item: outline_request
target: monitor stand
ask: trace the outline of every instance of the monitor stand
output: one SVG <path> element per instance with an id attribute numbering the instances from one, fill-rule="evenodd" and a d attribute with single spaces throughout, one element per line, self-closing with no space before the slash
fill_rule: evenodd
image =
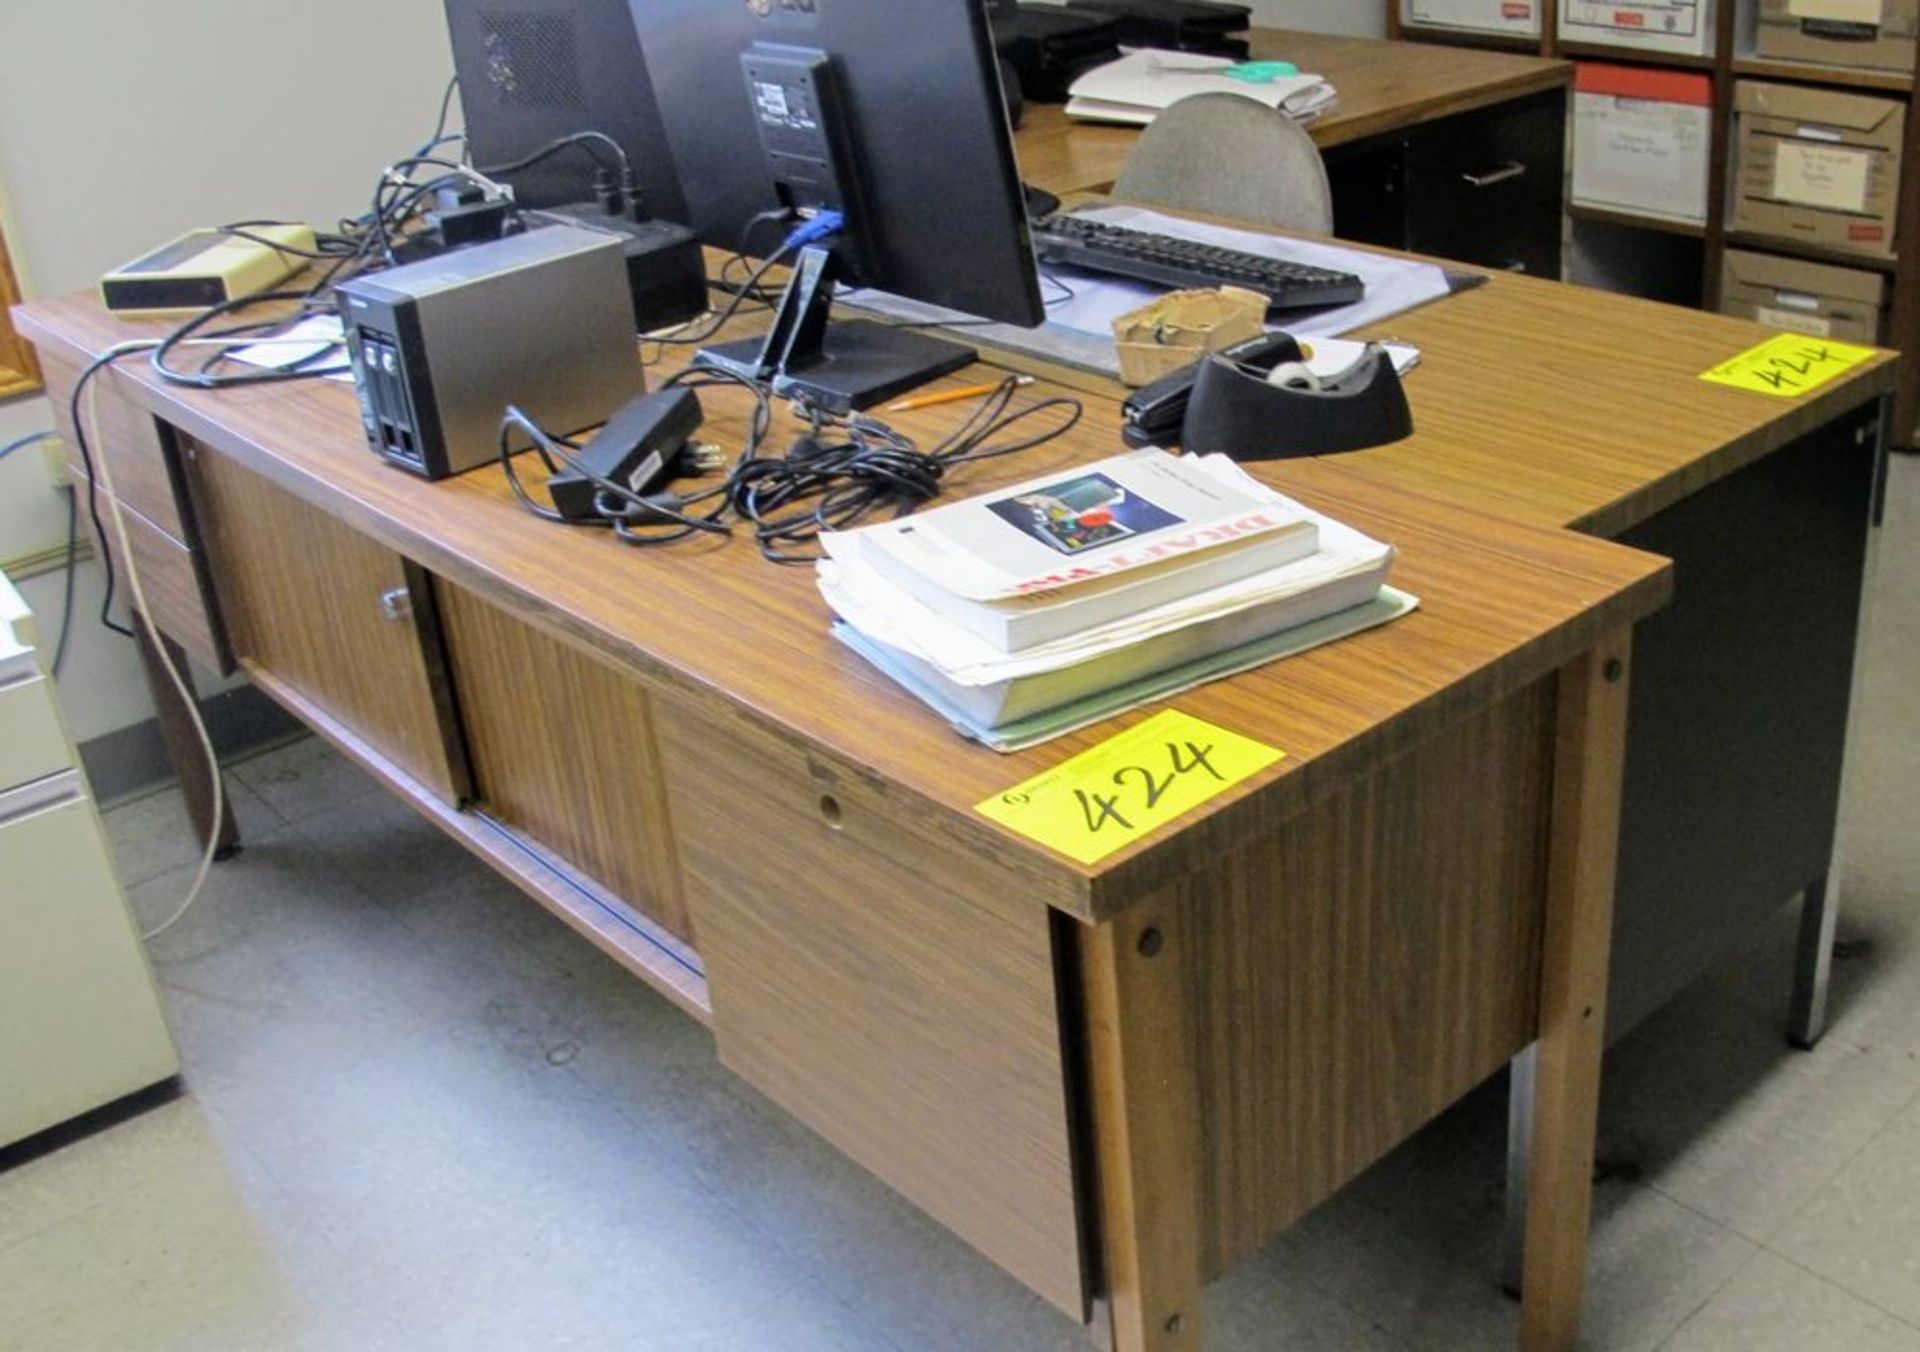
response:
<path id="1" fill-rule="evenodd" d="M 836 269 L 830 250 L 817 246 L 804 247 L 766 337 L 708 346 L 695 354 L 694 365 L 725 370 L 745 378 L 769 382 L 777 395 L 802 400 L 833 413 L 864 409 L 975 362 L 975 349 L 908 328 L 862 320 L 830 320 Z"/>

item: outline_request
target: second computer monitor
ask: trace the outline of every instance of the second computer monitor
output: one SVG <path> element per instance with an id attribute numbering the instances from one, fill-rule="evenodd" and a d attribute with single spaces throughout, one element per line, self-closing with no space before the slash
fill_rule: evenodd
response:
<path id="1" fill-rule="evenodd" d="M 668 152 L 626 0 L 444 0 L 472 162 L 483 169 L 521 159 L 560 138 L 587 131 L 601 132 L 622 147 L 635 173 L 645 215 L 685 223 L 686 212 L 672 158 Z M 597 158 L 575 147 L 503 175 L 522 206 L 552 207 L 591 199 Z"/>
<path id="2" fill-rule="evenodd" d="M 631 7 L 694 228 L 713 246 L 735 251 L 754 217 L 783 206 L 832 208 L 846 214 L 846 226 L 830 244 L 846 279 L 968 314 L 1031 327 L 1045 318 L 992 39 L 982 0 L 631 0 Z M 770 225 L 745 241 L 749 252 L 765 256 L 784 233 Z"/>

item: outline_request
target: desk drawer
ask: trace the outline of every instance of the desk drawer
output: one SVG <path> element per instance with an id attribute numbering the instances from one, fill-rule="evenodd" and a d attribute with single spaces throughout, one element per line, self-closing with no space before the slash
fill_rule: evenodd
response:
<path id="1" fill-rule="evenodd" d="M 208 669 L 223 674 L 233 670 L 232 656 L 200 554 L 123 502 L 125 528 L 151 616 L 158 628 Z M 99 503 L 101 520 L 107 534 L 104 547 L 115 563 L 122 601 L 131 602 L 119 537 L 104 494 Z M 83 516 L 89 487 L 84 476 L 75 470 L 74 489 L 81 497 Z"/>
<path id="2" fill-rule="evenodd" d="M 183 545 L 190 537 L 178 498 L 172 460 L 156 419 L 149 412 L 115 392 L 122 378 L 109 371 L 96 376 L 99 444 L 89 437 L 89 449 L 96 458 L 105 457 L 116 495 L 155 527 Z M 85 474 L 69 412 L 70 395 L 81 368 L 56 356 L 42 355 L 42 362 L 57 426 L 63 438 L 70 464 L 76 473 Z M 142 355 L 124 360 L 145 360 Z"/>
<path id="3" fill-rule="evenodd" d="M 718 719 L 676 698 L 663 701 L 659 727 L 675 834 L 709 978 L 716 1041 L 725 1064 L 1075 1319 L 1085 1317 L 1086 1275 L 1081 1250 L 1053 940 L 1054 920 L 1044 903 L 1008 888 L 985 859 L 973 868 L 921 847 L 927 826 L 882 786 L 837 775 L 799 746 L 766 733 L 739 716 Z"/>
<path id="4" fill-rule="evenodd" d="M 1525 271 L 1533 276 L 1559 277 L 1565 134 L 1565 99 L 1559 92 L 1454 118 L 1409 133 L 1406 162 L 1407 248 L 1491 268 Z"/>
<path id="5" fill-rule="evenodd" d="M 0 793 L 71 767 L 72 752 L 52 696 L 52 682 L 36 670 L 10 681 L 0 681 Z"/>

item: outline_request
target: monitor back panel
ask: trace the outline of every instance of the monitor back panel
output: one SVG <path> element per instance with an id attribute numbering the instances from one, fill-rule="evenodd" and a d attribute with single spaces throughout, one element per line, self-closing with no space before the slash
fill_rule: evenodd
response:
<path id="1" fill-rule="evenodd" d="M 632 163 L 650 215 L 687 224 L 687 213 L 626 0 L 446 0 L 449 30 L 473 163 L 480 168 L 512 162 L 560 137 L 588 129 L 604 132 L 622 145 Z M 590 199 L 594 164 L 584 150 L 566 150 L 506 177 L 524 206 L 551 206 Z"/>
<path id="2" fill-rule="evenodd" d="M 668 139 L 679 165 L 693 225 L 710 245 L 739 249 L 741 230 L 755 214 L 780 205 L 770 184 L 741 57 L 756 44 L 826 52 L 859 182 L 851 188 L 863 219 L 849 221 L 850 242 L 835 253 L 860 281 L 935 304 L 1012 323 L 1033 324 L 1044 318 L 998 69 L 985 9 L 977 0 L 630 0 Z M 778 241 L 770 227 L 754 235 L 752 252 L 765 255 Z"/>

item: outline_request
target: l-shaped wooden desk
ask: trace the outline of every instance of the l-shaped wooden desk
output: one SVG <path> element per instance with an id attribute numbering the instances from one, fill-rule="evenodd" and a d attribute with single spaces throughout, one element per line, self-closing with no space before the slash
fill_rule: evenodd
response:
<path id="1" fill-rule="evenodd" d="M 1394 325 L 1427 352 L 1412 389 L 1420 431 L 1401 446 L 1332 461 L 1260 465 L 1263 478 L 1398 545 L 1398 582 L 1424 598 L 1420 612 L 1383 630 L 1180 696 L 1179 709 L 1285 751 L 1280 762 L 1180 821 L 1089 868 L 991 825 L 972 806 L 1116 731 L 1127 718 L 1011 758 L 976 749 L 832 642 L 809 578 L 762 563 L 744 540 L 642 552 L 526 517 L 492 468 L 429 485 L 371 460 L 345 389 L 317 385 L 210 394 L 161 385 L 136 359 L 103 378 L 103 445 L 160 626 L 212 664 L 233 658 L 270 693 L 535 897 L 712 1028 L 726 1063 L 1016 1276 L 1123 1352 L 1200 1347 L 1199 1289 L 1525 1048 L 1538 1046 L 1523 1345 L 1570 1349 L 1580 1299 L 1632 626 L 1666 599 L 1670 573 L 1656 558 L 1563 528 L 1644 522 L 1807 445 L 1849 439 L 1891 384 L 1886 356 L 1792 405 L 1705 386 L 1695 376 L 1759 336 L 1750 325 L 1499 276 Z M 111 342 L 156 331 L 73 297 L 20 310 L 57 392 Z M 1031 456 L 976 467 L 967 490 L 1111 451 L 1118 411 L 1112 394 L 1091 394 L 1083 427 Z M 707 401 L 714 432 L 737 445 L 745 409 L 722 395 Z M 931 435 L 961 415 L 927 409 L 900 422 Z"/>

